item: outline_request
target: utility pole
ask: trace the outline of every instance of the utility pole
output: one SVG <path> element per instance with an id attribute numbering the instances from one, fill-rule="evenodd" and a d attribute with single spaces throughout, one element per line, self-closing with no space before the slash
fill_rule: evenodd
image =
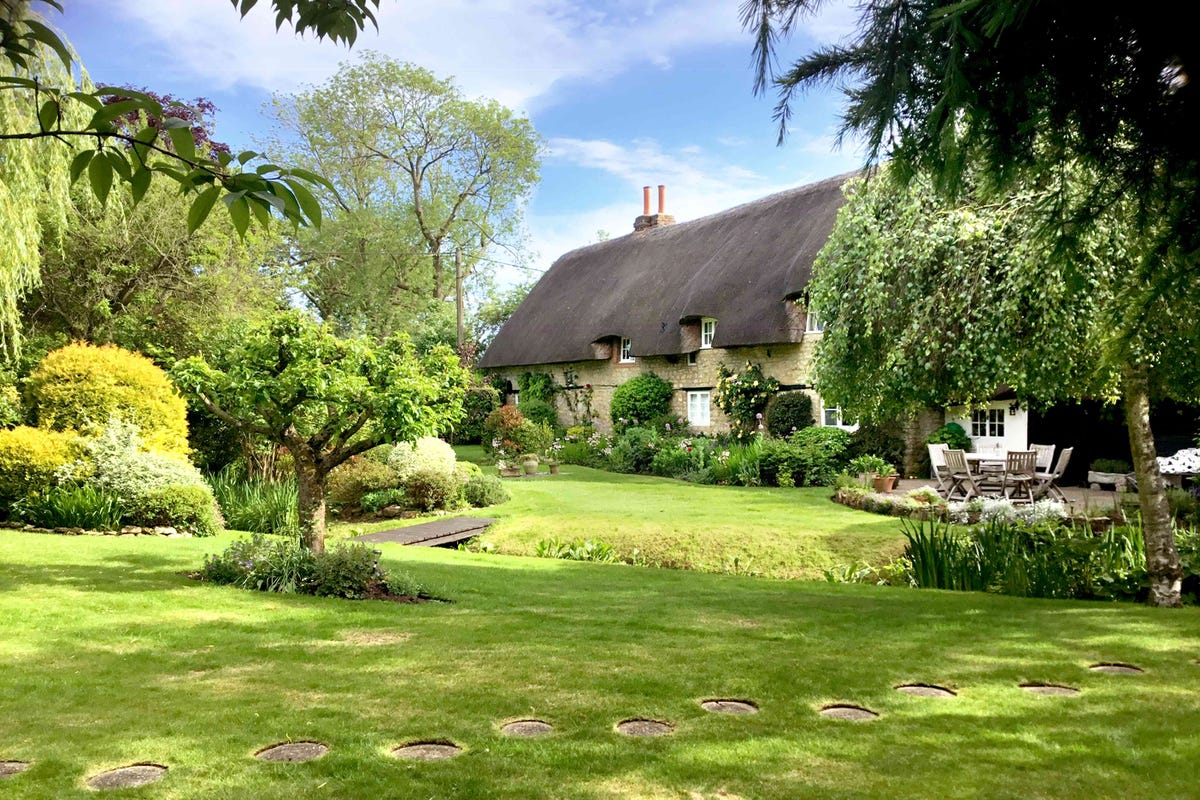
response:
<path id="1" fill-rule="evenodd" d="M 465 337 L 464 326 L 463 268 L 461 248 L 456 248 L 455 257 L 456 301 L 457 323 L 457 349 L 461 355 Z"/>

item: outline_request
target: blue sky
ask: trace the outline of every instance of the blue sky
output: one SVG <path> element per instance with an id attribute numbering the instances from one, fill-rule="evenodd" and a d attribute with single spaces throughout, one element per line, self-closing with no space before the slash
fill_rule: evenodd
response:
<path id="1" fill-rule="evenodd" d="M 455 78 L 469 95 L 493 97 L 529 116 L 547 144 L 542 183 L 530 201 L 527 216 L 529 263 L 545 269 L 560 253 L 595 240 L 598 230 L 624 235 L 641 209 L 641 185 L 667 185 L 667 210 L 683 221 L 860 166 L 861 153 L 832 147 L 840 99 L 833 91 L 809 94 L 797 102 L 788 142 L 776 148 L 772 98 L 752 96 L 751 41 L 738 25 L 735 0 L 382 0 L 378 33 L 368 28 L 353 50 L 298 37 L 287 27 L 276 33 L 267 0 L 242 21 L 227 0 L 71 0 L 58 20 L 96 82 L 140 85 L 187 99 L 205 95 L 219 107 L 216 135 L 236 148 L 250 147 L 270 126 L 260 109 L 273 92 L 289 92 L 324 80 L 359 49 L 373 49 Z M 795 55 L 819 42 L 834 42 L 849 32 L 852 17 L 848 6 L 831 2 L 794 37 L 786 51 Z M 507 283 L 521 275 L 510 271 L 500 279 Z"/>

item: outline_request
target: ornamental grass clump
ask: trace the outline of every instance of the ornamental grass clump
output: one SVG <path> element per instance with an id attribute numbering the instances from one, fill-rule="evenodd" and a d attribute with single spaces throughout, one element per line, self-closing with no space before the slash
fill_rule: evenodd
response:
<path id="1" fill-rule="evenodd" d="M 234 466 L 230 466 L 208 479 L 228 527 L 234 530 L 270 534 L 297 535 L 299 531 L 297 504 L 297 486 L 294 478 L 290 476 L 274 479 L 246 476 Z"/>

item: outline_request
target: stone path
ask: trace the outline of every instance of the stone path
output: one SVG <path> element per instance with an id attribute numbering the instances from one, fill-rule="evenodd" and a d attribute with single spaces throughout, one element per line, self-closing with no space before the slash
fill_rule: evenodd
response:
<path id="1" fill-rule="evenodd" d="M 168 772 L 168 766 L 149 763 L 138 763 L 100 773 L 85 779 L 89 788 L 101 790 L 144 786 L 162 779 Z M 254 758 L 269 762 L 298 764 L 320 758 L 331 750 L 329 744 L 313 741 L 286 741 L 267 746 L 254 753 Z M 389 754 L 398 759 L 426 762 L 450 759 L 464 753 L 463 747 L 449 740 L 415 740 L 393 748 Z M 613 727 L 616 732 L 628 737 L 655 737 L 673 734 L 676 726 L 671 722 L 647 718 L 635 717 L 622 720 Z M 829 703 L 818 710 L 819 715 L 835 720 L 861 722 L 879 719 L 880 713 L 854 703 Z M 503 735 L 528 738 L 544 737 L 553 733 L 555 727 L 541 719 L 520 719 L 505 723 L 499 728 Z M 734 715 L 757 714 L 760 709 L 756 703 L 747 699 L 715 698 L 699 701 L 700 707 L 709 712 Z M 896 690 L 916 697 L 948 699 L 958 697 L 954 690 L 933 684 L 907 683 L 894 686 Z M 1081 689 L 1063 684 L 1031 681 L 1018 684 L 1019 689 L 1038 695 L 1064 697 L 1080 695 Z M 1144 670 L 1136 665 L 1120 662 L 1100 662 L 1087 667 L 1091 671 L 1114 675 L 1144 675 Z M 14 779 L 31 768 L 32 762 L 18 760 L 0 760 L 0 780 Z M 493 521 L 473 518 L 440 521 L 440 523 L 473 520 L 484 523 L 476 529 L 481 529 Z M 367 541 L 396 541 L 392 539 L 357 538 Z M 399 533 L 407 529 L 369 536 Z"/>
<path id="2" fill-rule="evenodd" d="M 394 543 L 403 545 L 426 546 L 440 546 L 460 542 L 480 534 L 496 521 L 494 518 L 460 517 L 444 518 L 429 522 L 402 528 L 391 529 L 353 537 L 354 541 L 377 543 Z"/>

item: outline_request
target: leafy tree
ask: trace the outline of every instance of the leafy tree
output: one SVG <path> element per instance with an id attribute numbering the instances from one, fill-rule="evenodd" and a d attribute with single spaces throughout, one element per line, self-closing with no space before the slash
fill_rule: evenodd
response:
<path id="1" fill-rule="evenodd" d="M 533 286 L 533 282 L 526 282 L 503 290 L 491 287 L 474 313 L 474 336 L 482 352 L 487 346 L 524 300 Z"/>
<path id="2" fill-rule="evenodd" d="M 0 264 L 0 342 L 12 355 L 20 346 L 16 308 L 22 293 L 37 282 L 37 249 L 40 243 L 39 197 L 45 195 L 58 213 L 66 213 L 68 184 L 87 174 L 90 187 L 103 205 L 115 181 L 127 184 L 134 203 L 143 198 L 155 177 L 171 179 L 193 197 L 187 221 L 190 230 L 198 228 L 219 198 L 224 200 L 234 226 L 243 233 L 253 217 L 265 225 L 273 213 L 297 224 L 320 224 L 320 208 L 310 190 L 325 181 L 313 173 L 257 161 L 257 154 L 248 150 L 234 156 L 217 148 L 197 149 L 186 114 L 168 113 L 176 105 L 146 93 L 119 87 L 92 87 L 85 74 L 78 84 L 71 73 L 77 65 L 67 42 L 35 12 L 46 9 L 63 11 L 59 0 L 4 0 L 0 5 L 0 251 L 7 255 Z M 374 23 L 379 0 L 272 0 L 277 27 L 289 21 L 298 34 L 308 33 L 351 45 L 365 23 Z M 133 131 L 120 123 L 136 113 L 162 122 Z M 232 0 L 232 5 L 244 15 L 258 4 L 258 0 Z"/>
<path id="3" fill-rule="evenodd" d="M 195 353 L 209 334 L 241 318 L 262 316 L 283 300 L 280 282 L 263 269 L 278 246 L 277 228 L 252 230 L 240 238 L 227 218 L 212 218 L 192 235 L 186 230 L 187 201 L 163 183 L 150 187 L 145 202 L 134 205 L 128 197 L 115 195 L 102 207 L 87 191 L 76 188 L 64 220 L 44 220 L 39 284 L 29 292 L 23 305 L 26 328 L 35 333 L 64 332 L 69 338 L 101 343 L 115 342 L 166 362 Z"/>
<path id="4" fill-rule="evenodd" d="M 1033 233 L 1045 224 L 1045 195 L 1067 191 L 1058 175 L 1002 199 L 965 192 L 958 204 L 944 201 L 929 181 L 919 179 L 902 188 L 882 174 L 852 184 L 832 235 L 819 257 L 809 299 L 827 322 L 815 366 L 815 384 L 828 403 L 864 420 L 887 420 L 920 407 L 986 403 L 1000 385 L 1014 388 L 1023 403 L 1036 406 L 1071 398 L 1123 398 L 1133 446 L 1142 449 L 1139 465 L 1148 566 L 1155 603 L 1178 604 L 1180 567 L 1168 518 L 1154 516 L 1162 494 L 1146 410 L 1151 392 L 1188 400 L 1200 396 L 1200 367 L 1191 353 L 1200 331 L 1197 304 L 1166 300 L 1144 301 L 1136 269 L 1142 244 L 1129 208 L 1122 217 L 1110 212 L 1090 228 L 1069 259 Z M 1130 335 L 1129 308 L 1142 308 L 1145 335 Z"/>
<path id="5" fill-rule="evenodd" d="M 299 94 L 275 96 L 272 108 L 281 130 L 268 149 L 327 177 L 332 184 L 318 194 L 331 222 L 318 233 L 299 234 L 296 247 L 304 292 L 327 320 L 394 313 L 389 304 L 409 316 L 429 299 L 443 300 L 454 295 L 453 250 L 462 250 L 464 278 L 470 278 L 486 266 L 483 256 L 492 246 L 511 247 L 519 234 L 525 197 L 538 178 L 541 142 L 529 121 L 492 100 L 467 100 L 453 81 L 376 53 L 365 53 L 356 63 L 345 63 L 327 83 Z M 387 319 L 374 326 L 387 334 L 401 326 Z"/>
<path id="6" fill-rule="evenodd" d="M 865 137 L 870 161 L 889 156 L 901 181 L 926 172 L 940 192 L 952 196 L 974 184 L 997 192 L 1056 175 L 1065 176 L 1059 191 L 1040 195 L 1045 212 L 1035 233 L 1068 263 L 1086 263 L 1095 228 L 1110 225 L 1106 211 L 1135 224 L 1122 227 L 1129 241 L 1123 285 L 1131 288 L 1124 315 L 1111 332 L 1112 347 L 1125 353 L 1122 382 L 1143 518 L 1157 552 L 1150 559 L 1153 603 L 1178 604 L 1177 563 L 1173 561 L 1166 500 L 1162 493 L 1148 413 L 1153 374 L 1146 367 L 1146 343 L 1162 339 L 1152 326 L 1164 297 L 1195 304 L 1200 290 L 1200 151 L 1194 145 L 1200 89 L 1193 78 L 1200 64 L 1195 38 L 1174 7 L 1127 3 L 1098 15 L 1075 4 L 1021 0 L 999 3 L 928 0 L 924 2 L 862 3 L 856 35 L 847 43 L 818 50 L 790 66 L 775 81 L 781 93 L 777 114 L 783 135 L 795 92 L 838 79 L 847 82 L 843 132 Z M 742 21 L 756 32 L 757 91 L 773 76 L 773 49 L 820 0 L 745 0 Z M 1088 276 L 1070 272 L 1065 279 L 1088 281 Z"/>
<path id="7" fill-rule="evenodd" d="M 287 311 L 244 330 L 205 357 L 197 356 L 178 363 L 172 373 L 177 382 L 200 400 L 209 411 L 245 433 L 286 447 L 293 457 L 299 491 L 298 510 L 304 545 L 319 553 L 324 543 L 326 479 L 330 471 L 350 458 L 388 441 L 409 441 L 438 432 L 461 418 L 463 391 L 468 379 L 451 350 L 443 347 L 419 357 L 405 336 L 395 336 L 376 346 L 365 339 L 343 339 L 296 311 Z"/>

